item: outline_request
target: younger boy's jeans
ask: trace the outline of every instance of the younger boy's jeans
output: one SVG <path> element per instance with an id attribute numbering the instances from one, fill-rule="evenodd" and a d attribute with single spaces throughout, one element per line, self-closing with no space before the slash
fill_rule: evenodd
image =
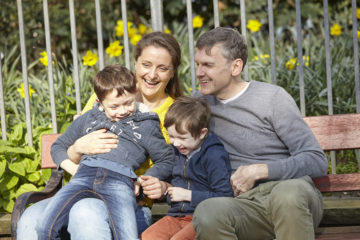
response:
<path id="1" fill-rule="evenodd" d="M 135 212 L 136 208 L 136 200 L 134 194 L 134 187 L 133 180 L 127 177 L 112 171 L 100 168 L 89 167 L 85 165 L 81 165 L 78 171 L 71 181 L 54 196 L 44 210 L 44 215 L 40 220 L 37 226 L 37 230 L 39 239 L 61 239 L 58 235 L 61 230 L 68 225 L 69 213 L 72 206 L 78 201 L 84 198 L 93 197 L 101 199 L 105 204 L 108 212 L 114 239 L 138 239 L 137 232 Z"/>

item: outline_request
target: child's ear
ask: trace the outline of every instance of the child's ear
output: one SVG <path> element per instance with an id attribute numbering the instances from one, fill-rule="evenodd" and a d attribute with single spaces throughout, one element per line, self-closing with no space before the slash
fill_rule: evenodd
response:
<path id="1" fill-rule="evenodd" d="M 200 137 L 199 137 L 202 141 L 204 139 L 208 132 L 208 128 L 204 128 L 201 130 Z"/>
<path id="2" fill-rule="evenodd" d="M 99 103 L 100 103 L 99 99 L 97 97 L 95 101 Z"/>

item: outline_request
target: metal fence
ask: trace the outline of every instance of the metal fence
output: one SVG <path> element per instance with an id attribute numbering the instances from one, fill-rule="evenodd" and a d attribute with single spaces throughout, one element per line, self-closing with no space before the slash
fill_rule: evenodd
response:
<path id="1" fill-rule="evenodd" d="M 28 142 L 31 147 L 33 143 L 30 108 L 30 103 L 27 67 L 23 16 L 21 0 L 17 0 L 19 31 L 21 53 L 22 73 L 24 86 L 26 119 Z M 58 132 L 57 125 L 53 74 L 52 60 L 51 53 L 51 38 L 49 18 L 48 4 L 47 0 L 43 0 L 43 7 L 46 47 L 48 59 L 48 79 L 49 83 L 51 108 L 52 124 L 54 133 Z M 300 93 L 300 109 L 303 116 L 306 116 L 305 107 L 304 78 L 304 66 L 302 53 L 301 12 L 300 0 L 296 0 L 296 21 L 297 41 L 298 57 L 297 55 Z M 74 0 L 69 0 L 69 8 L 71 28 L 71 36 L 73 60 L 73 79 L 75 83 L 76 101 L 76 108 L 79 113 L 81 109 L 78 58 L 76 31 L 76 25 L 74 7 Z M 326 49 L 326 73 L 327 83 L 328 111 L 329 115 L 333 115 L 333 107 L 332 84 L 329 36 L 328 0 L 323 0 L 324 30 L 324 42 Z M 196 89 L 194 53 L 194 38 L 192 22 L 192 0 L 186 0 L 187 16 L 189 45 L 190 65 L 190 73 L 192 81 L 192 89 Z M 267 0 L 268 8 L 269 29 L 271 70 L 272 82 L 276 85 L 276 70 L 274 28 L 273 0 Z M 94 0 L 94 6 L 96 14 L 97 39 L 99 60 L 99 69 L 104 68 L 104 53 L 101 16 L 100 0 Z M 163 4 L 162 0 L 150 0 L 152 30 L 157 31 L 163 31 L 164 22 L 163 13 Z M 359 61 L 357 32 L 353 30 L 353 37 L 354 69 L 355 74 L 354 83 L 356 91 L 356 112 L 360 113 Z M 127 23 L 127 11 L 126 0 L 121 0 L 121 9 L 124 33 L 125 66 L 130 68 L 130 58 L 129 41 Z M 2 139 L 6 141 L 6 116 L 4 103 L 6 100 L 3 94 L 3 79 L 0 71 L 0 107 L 1 121 Z M 247 36 L 246 31 L 245 0 L 240 0 L 240 6 L 239 13 L 241 21 L 241 32 L 243 36 Z M 220 26 L 218 4 L 218 0 L 213 0 L 214 18 L 214 27 Z M 357 29 L 356 4 L 356 0 L 352 0 L 352 23 L 353 29 Z M 245 80 L 249 79 L 248 63 L 245 69 Z M 332 151 L 332 163 L 335 164 L 335 155 Z M 0 60 L 0 69 L 3 67 Z M 335 172 L 334 166 L 332 171 Z"/>

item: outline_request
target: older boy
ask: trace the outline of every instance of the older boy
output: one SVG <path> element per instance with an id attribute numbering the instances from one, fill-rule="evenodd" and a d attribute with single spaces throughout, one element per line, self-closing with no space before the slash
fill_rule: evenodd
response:
<path id="1" fill-rule="evenodd" d="M 140 112 L 140 107 L 135 103 L 136 87 L 136 80 L 133 73 L 120 65 L 112 65 L 105 68 L 94 77 L 94 90 L 99 101 L 92 110 L 81 116 L 72 123 L 67 130 L 52 146 L 51 153 L 54 160 L 59 167 L 64 165 L 68 159 L 66 150 L 78 139 L 84 135 L 99 129 L 105 129 L 119 136 L 118 147 L 107 153 L 94 155 L 83 155 L 77 172 L 71 181 L 55 195 L 44 211 L 44 216 L 38 225 L 38 233 L 39 239 L 52 239 L 56 238 L 62 227 L 67 225 L 69 211 L 73 204 L 83 198 L 94 197 L 103 200 L 107 207 L 114 239 L 138 239 L 135 216 L 136 202 L 134 191 L 134 183 L 137 178 L 134 172 L 146 159 L 148 154 L 155 163 L 154 167 L 147 171 L 145 175 L 153 175 L 163 179 L 170 177 L 173 164 L 174 154 L 172 149 L 165 141 L 160 131 L 158 118 L 156 114 L 148 112 Z"/>
<path id="2" fill-rule="evenodd" d="M 228 154 L 223 145 L 214 134 L 209 134 L 210 118 L 210 108 L 206 101 L 190 97 L 179 97 L 169 109 L 166 115 L 164 125 L 167 129 L 171 143 L 175 149 L 176 159 L 172 174 L 171 184 L 164 182 L 161 183 L 167 191 L 167 200 L 171 207 L 168 212 L 167 216 L 161 219 L 147 229 L 142 235 L 142 240 L 165 240 L 169 239 L 176 240 L 190 240 L 195 239 L 196 234 L 192 225 L 192 215 L 197 205 L 204 200 L 213 197 L 227 196 L 232 198 L 233 194 L 230 182 L 230 175 L 231 169 Z"/>

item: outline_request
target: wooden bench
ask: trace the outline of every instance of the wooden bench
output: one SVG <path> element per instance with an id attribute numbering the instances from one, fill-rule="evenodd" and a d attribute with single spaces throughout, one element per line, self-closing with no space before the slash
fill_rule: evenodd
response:
<path id="1" fill-rule="evenodd" d="M 357 196 L 334 197 L 324 194 L 324 217 L 320 227 L 317 232 L 316 239 L 345 239 L 349 240 L 356 239 L 360 239 L 360 217 L 359 213 L 360 205 L 360 198 Z M 339 114 L 341 115 L 307 117 L 303 118 L 310 127 L 321 146 L 324 151 L 356 149 L 360 149 L 360 114 Z M 330 174 L 324 177 L 317 178 L 313 180 L 318 189 L 323 193 L 352 192 L 360 190 L 360 173 L 355 173 L 351 174 Z M 346 212 L 350 216 L 349 221 L 345 221 L 343 217 L 341 221 L 337 220 L 338 216 L 327 216 L 332 209 L 338 210 L 338 213 Z M 333 218 L 332 222 L 328 220 L 329 217 Z"/>
<path id="2" fill-rule="evenodd" d="M 304 119 L 314 133 L 322 148 L 326 151 L 332 150 L 355 149 L 360 149 L 360 114 L 345 114 L 341 115 L 310 117 L 305 117 Z M 55 165 L 50 156 L 50 150 L 51 144 L 55 141 L 59 134 L 42 135 L 42 168 L 53 168 L 51 177 L 44 190 L 40 192 L 31 192 L 25 193 L 18 197 L 15 203 L 11 221 L 11 227 L 12 239 L 16 239 L 16 229 L 18 220 L 28 204 L 50 197 L 62 186 L 62 174 L 55 169 Z M 343 192 L 356 191 L 360 190 L 360 173 L 355 173 L 351 174 L 343 174 L 329 175 L 319 178 L 313 180 L 320 191 L 324 193 L 331 192 Z M 316 239 L 325 239 L 329 240 L 336 239 L 345 239 L 349 240 L 356 239 L 360 239 L 360 221 L 353 217 L 355 223 L 350 226 L 343 222 L 327 223 L 324 217 L 321 227 L 317 230 Z M 335 201 L 335 209 L 339 209 L 343 211 L 344 207 L 350 205 L 355 207 L 346 209 L 351 213 L 356 209 L 360 209 L 360 199 L 356 197 L 354 198 L 342 198 L 324 197 L 325 215 L 328 209 L 332 208 Z M 156 219 L 166 214 L 168 207 L 164 204 L 155 204 L 152 209 L 153 215 Z"/>

